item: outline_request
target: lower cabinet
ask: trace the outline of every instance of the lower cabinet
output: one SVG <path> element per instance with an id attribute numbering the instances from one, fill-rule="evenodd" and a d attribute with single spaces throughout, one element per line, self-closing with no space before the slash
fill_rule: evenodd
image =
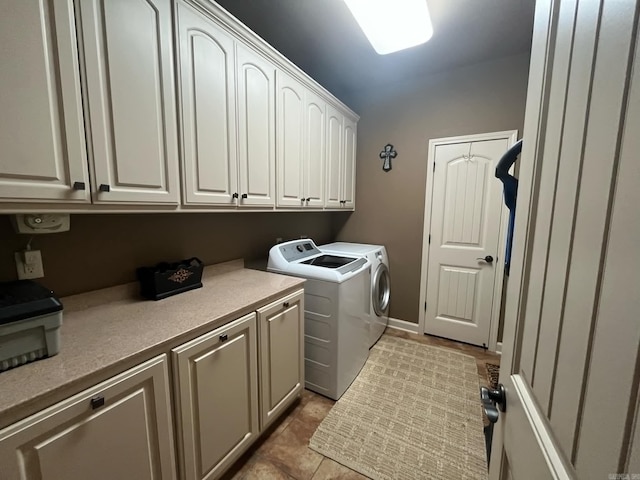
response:
<path id="1" fill-rule="evenodd" d="M 239 457 L 259 433 L 258 413 L 258 403 L 256 314 L 252 313 L 193 340 L 173 350 L 177 431 L 182 479 L 215 479 Z"/>
<path id="2" fill-rule="evenodd" d="M 0 431 L 0 479 L 5 480 L 59 479 L 70 480 L 145 480 L 176 479 L 168 379 L 167 356 L 163 354 L 116 376 Z"/>
<path id="3" fill-rule="evenodd" d="M 304 297 L 303 291 L 299 291 L 262 308 L 258 309 L 258 317 L 260 344 L 260 383 L 261 409 L 260 416 L 262 430 L 271 424 L 302 391 L 304 386 L 304 331 L 303 327 Z"/>
<path id="4" fill-rule="evenodd" d="M 299 290 L 253 312 L 170 350 L 173 380 L 173 410 L 175 417 L 175 437 L 180 467 L 176 469 L 168 359 L 165 353 L 39 412 L 0 431 L 0 480 L 164 480 L 175 479 L 177 471 L 183 480 L 218 479 L 249 446 L 301 393 L 304 385 L 303 325 L 304 299 L 303 290 Z"/>

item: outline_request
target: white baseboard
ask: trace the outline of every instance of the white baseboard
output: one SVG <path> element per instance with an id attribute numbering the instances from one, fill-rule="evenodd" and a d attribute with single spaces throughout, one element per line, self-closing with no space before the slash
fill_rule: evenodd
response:
<path id="1" fill-rule="evenodd" d="M 419 324 L 393 318 L 390 317 L 388 323 L 388 327 L 391 328 L 412 333 L 418 333 L 419 329 Z"/>
<path id="2" fill-rule="evenodd" d="M 499 354 L 500 356 L 502 353 L 502 342 L 497 342 L 496 347 L 495 353 Z"/>

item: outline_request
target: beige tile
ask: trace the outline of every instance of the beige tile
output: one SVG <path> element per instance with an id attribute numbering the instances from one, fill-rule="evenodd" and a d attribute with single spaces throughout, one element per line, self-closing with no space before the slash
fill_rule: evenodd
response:
<path id="1" fill-rule="evenodd" d="M 276 420 L 271 428 L 272 430 L 271 436 L 272 435 L 276 436 L 282 433 L 294 418 L 297 418 L 304 407 L 307 400 L 303 396 L 294 402 L 281 417 Z"/>
<path id="2" fill-rule="evenodd" d="M 297 419 L 311 427 L 315 430 L 329 412 L 335 403 L 334 401 L 319 395 L 315 395 L 309 399 L 297 416 Z"/>
<path id="3" fill-rule="evenodd" d="M 313 477 L 313 480 L 360 480 L 369 478 L 358 473 L 328 458 L 324 458 Z"/>
<path id="4" fill-rule="evenodd" d="M 309 401 L 309 399 L 319 396 L 319 395 L 309 390 L 305 389 L 303 389 L 303 391 L 301 395 L 301 401 L 304 405 L 305 404 Z"/>
<path id="5" fill-rule="evenodd" d="M 230 472 L 221 478 L 224 480 L 249 480 L 253 479 L 268 480 L 293 480 L 291 476 L 284 472 L 271 462 L 259 456 L 255 455 L 240 469 L 229 476 L 232 472 Z"/>
<path id="6" fill-rule="evenodd" d="M 315 430 L 316 426 L 305 424 L 296 418 L 292 420 L 285 430 L 274 438 L 270 438 L 264 443 L 260 447 L 257 451 L 258 455 L 271 462 L 279 468 L 293 477 L 298 480 L 310 480 L 324 457 L 308 448 L 308 443 Z"/>

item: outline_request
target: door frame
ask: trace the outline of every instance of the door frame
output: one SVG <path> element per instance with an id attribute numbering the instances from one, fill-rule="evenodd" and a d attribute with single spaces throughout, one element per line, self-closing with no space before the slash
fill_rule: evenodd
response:
<path id="1" fill-rule="evenodd" d="M 485 141 L 490 140 L 507 140 L 510 147 L 517 141 L 518 130 L 503 131 L 432 139 L 429 140 L 427 168 L 427 182 L 425 196 L 424 219 L 422 241 L 422 255 L 420 281 L 419 326 L 419 332 L 424 335 L 426 324 L 426 290 L 428 280 L 427 276 L 430 248 L 429 237 L 431 230 L 432 203 L 434 181 L 435 151 L 437 146 L 450 144 Z M 492 351 L 496 351 L 504 274 L 504 268 L 498 268 L 494 284 L 489 336 L 487 347 Z M 506 233 L 509 217 L 508 210 L 502 201 L 501 208 L 501 216 L 499 236 L 499 252 L 504 252 L 506 248 Z M 495 265 L 502 265 L 500 255 Z"/>

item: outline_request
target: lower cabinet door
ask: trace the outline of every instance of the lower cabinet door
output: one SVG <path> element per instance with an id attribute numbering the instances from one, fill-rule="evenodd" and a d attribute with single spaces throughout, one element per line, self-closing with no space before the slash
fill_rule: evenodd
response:
<path id="1" fill-rule="evenodd" d="M 261 376 L 260 380 L 261 402 L 261 430 L 265 429 L 269 424 L 283 412 L 302 391 L 304 384 L 304 294 L 302 290 L 277 301 L 258 310 L 258 317 L 260 341 L 260 354 Z"/>
<path id="2" fill-rule="evenodd" d="M 169 396 L 167 357 L 163 354 L 0 431 L 0 479 L 5 480 L 23 479 L 62 480 L 152 480 L 176 478 Z"/>
<path id="3" fill-rule="evenodd" d="M 187 480 L 216 478 L 238 458 L 258 434 L 258 400 L 256 314 L 252 313 L 173 349 L 174 384 L 177 413 L 177 434 L 182 478 Z"/>

